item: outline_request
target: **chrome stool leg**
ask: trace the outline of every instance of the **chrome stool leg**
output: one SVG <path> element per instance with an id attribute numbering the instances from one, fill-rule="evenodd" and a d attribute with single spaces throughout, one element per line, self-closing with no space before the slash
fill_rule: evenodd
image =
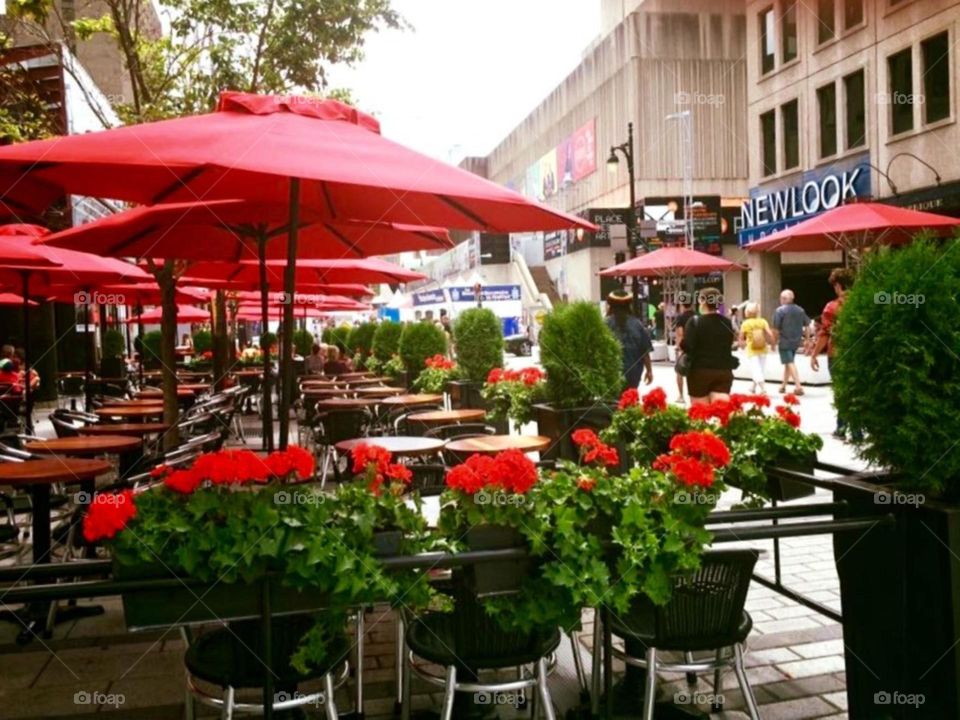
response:
<path id="1" fill-rule="evenodd" d="M 364 705 L 363 696 L 364 647 L 365 623 L 365 607 L 361 606 L 357 611 L 356 628 L 357 637 L 356 648 L 355 700 L 356 708 L 356 712 L 359 717 L 363 717 L 363 709 Z"/>
<path id="2" fill-rule="evenodd" d="M 734 646 L 735 657 L 734 662 L 734 668 L 751 720 L 760 720 L 759 710 L 753 692 L 746 675 L 743 660 L 743 651 L 741 643 Z"/>
<path id="3" fill-rule="evenodd" d="M 233 716 L 233 709 L 235 693 L 235 689 L 232 687 L 227 687 L 224 694 L 224 703 L 222 713 L 222 720 L 232 720 Z"/>
<path id="4" fill-rule="evenodd" d="M 656 690 L 656 681 L 657 663 L 656 656 L 657 652 L 655 647 L 648 647 L 646 654 L 647 673 L 646 680 L 643 716 L 644 720 L 653 720 L 654 716 L 654 709 Z"/>
<path id="5" fill-rule="evenodd" d="M 556 720 L 556 716 L 554 710 L 551 695 L 547 686 L 547 679 L 548 675 L 546 658 L 540 658 L 537 664 L 537 687 L 543 711 L 543 717 L 547 720 Z"/>
<path id="6" fill-rule="evenodd" d="M 723 652 L 721 648 L 717 648 L 715 656 L 715 660 L 716 666 L 714 672 L 714 701 L 711 709 L 715 712 L 721 711 L 723 707 L 722 682 L 722 672 Z"/>
<path id="7" fill-rule="evenodd" d="M 335 691 L 333 677 L 332 673 L 327 673 L 324 678 L 324 707 L 327 720 L 338 720 L 339 717 L 334 698 Z"/>
<path id="8" fill-rule="evenodd" d="M 592 653 L 591 689 L 590 694 L 590 708 L 592 716 L 597 716 L 600 711 L 600 698 L 602 686 L 602 632 L 601 613 L 596 608 L 594 611 L 594 623 Z"/>
<path id="9" fill-rule="evenodd" d="M 456 692 L 456 678 L 457 674 L 455 666 L 449 666 L 446 671 L 445 692 L 441 714 L 441 720 L 452 720 L 453 714 L 453 709 Z"/>

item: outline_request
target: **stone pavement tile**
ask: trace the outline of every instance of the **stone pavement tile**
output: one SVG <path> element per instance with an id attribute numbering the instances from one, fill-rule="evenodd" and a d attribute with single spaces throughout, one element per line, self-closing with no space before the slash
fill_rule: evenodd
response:
<path id="1" fill-rule="evenodd" d="M 775 667 L 789 677 L 800 678 L 839 672 L 844 670 L 845 664 L 843 655 L 829 655 L 811 659 L 779 664 Z"/>
<path id="2" fill-rule="evenodd" d="M 827 625 L 819 625 L 813 628 L 780 633 L 760 634 L 754 633 L 748 638 L 747 645 L 752 649 L 761 649 L 775 647 L 784 647 L 838 638 L 842 638 L 842 627 L 836 623 L 831 623 Z"/>
<path id="3" fill-rule="evenodd" d="M 836 706 L 841 710 L 846 711 L 848 708 L 848 698 L 846 692 L 839 692 L 835 693 L 831 693 L 821 696 L 827 701 Z"/>
<path id="4" fill-rule="evenodd" d="M 755 610 L 759 611 L 774 610 L 784 606 L 784 601 L 778 598 L 770 597 L 771 598 L 748 599 L 746 603 L 746 607 L 747 611 L 752 613 Z"/>
<path id="5" fill-rule="evenodd" d="M 8 719 L 71 716 L 90 716 L 98 710 L 97 705 L 92 702 L 94 698 L 102 698 L 106 697 L 107 681 L 99 682 L 83 682 L 31 690 L 14 690 L 0 689 L 0 702 L 3 708 L 3 718 Z"/>
<path id="6" fill-rule="evenodd" d="M 4 690 L 24 689 L 32 685 L 45 666 L 51 661 L 55 661 L 49 651 L 42 650 L 37 652 L 21 652 L 5 654 L 0 654 L 0 694 Z"/>
<path id="7" fill-rule="evenodd" d="M 801 605 L 790 605 L 776 610 L 773 614 L 772 619 L 780 620 L 801 617 L 814 616 L 818 614 L 816 611 Z"/>
<path id="8" fill-rule="evenodd" d="M 161 653 L 159 647 L 137 646 L 132 653 L 129 646 L 74 649 L 57 652 L 54 661 L 48 664 L 35 683 L 34 687 L 44 687 L 83 682 L 90 683 L 103 680 L 118 680 L 130 677 L 146 677 L 171 674 L 182 675 L 182 660 L 176 653 Z"/>
<path id="9" fill-rule="evenodd" d="M 748 652 L 745 656 L 744 662 L 747 667 L 755 667 L 761 665 L 769 665 L 797 660 L 801 659 L 801 657 L 787 648 L 778 648 L 780 647 Z"/>
<path id="10" fill-rule="evenodd" d="M 182 671 L 146 677 L 126 677 L 111 683 L 107 692 L 117 698 L 116 710 L 132 710 L 152 707 L 175 706 L 182 712 L 185 693 L 185 684 L 184 675 Z M 111 707 L 105 707 L 101 712 L 113 715 Z"/>
<path id="11" fill-rule="evenodd" d="M 815 696 L 777 702 L 760 706 L 760 716 L 765 720 L 808 720 L 812 718 L 818 718 L 834 712 L 835 708 L 821 698 Z"/>
<path id="12" fill-rule="evenodd" d="M 835 639 L 813 643 L 803 644 L 791 647 L 790 649 L 804 658 L 814 658 L 829 655 L 842 655 L 844 652 L 844 645 L 842 639 Z"/>
<path id="13" fill-rule="evenodd" d="M 812 617 L 798 617 L 779 620 L 755 623 L 754 631 L 763 634 L 772 634 L 811 629 L 822 626 Z"/>
<path id="14" fill-rule="evenodd" d="M 747 668 L 747 679 L 751 686 L 755 689 L 766 684 L 780 682 L 789 679 L 790 676 L 785 674 L 776 667 L 771 665 L 765 665 L 749 668 Z M 721 685 L 724 691 L 740 687 L 734 672 L 728 672 L 723 675 Z"/>
<path id="15" fill-rule="evenodd" d="M 824 675 L 799 679 L 793 679 L 777 683 L 765 685 L 764 689 L 776 698 L 784 700 L 837 692 L 845 692 L 845 684 L 841 676 L 835 675 Z"/>

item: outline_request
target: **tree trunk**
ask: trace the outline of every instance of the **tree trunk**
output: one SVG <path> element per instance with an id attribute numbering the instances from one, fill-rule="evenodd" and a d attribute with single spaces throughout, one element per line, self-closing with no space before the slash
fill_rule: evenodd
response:
<path id="1" fill-rule="evenodd" d="M 164 422 L 171 427 L 164 435 L 164 450 L 171 450 L 180 444 L 179 434 L 176 426 L 179 415 L 179 407 L 177 395 L 176 361 L 177 321 L 177 311 L 175 291 L 174 260 L 167 259 L 156 275 L 161 294 L 162 315 L 161 328 L 162 337 L 161 352 Z"/>

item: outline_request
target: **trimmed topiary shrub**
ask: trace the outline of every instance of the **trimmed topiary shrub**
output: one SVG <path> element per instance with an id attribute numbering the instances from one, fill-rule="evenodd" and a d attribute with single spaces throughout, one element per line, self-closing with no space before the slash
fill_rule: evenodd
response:
<path id="1" fill-rule="evenodd" d="M 162 340 L 162 333 L 159 331 L 153 331 L 143 334 L 143 358 L 145 366 L 156 368 L 161 366 Z"/>
<path id="2" fill-rule="evenodd" d="M 103 336 L 102 347 L 103 357 L 106 359 L 123 358 L 125 351 L 125 343 L 123 335 L 119 330 L 113 329 L 108 329 Z"/>
<path id="3" fill-rule="evenodd" d="M 213 343 L 212 332 L 205 330 L 201 330 L 193 333 L 192 337 L 194 352 L 198 355 L 213 349 Z"/>
<path id="4" fill-rule="evenodd" d="M 311 353 L 313 345 L 315 341 L 313 334 L 305 329 L 299 329 L 294 332 L 293 339 L 293 344 L 295 349 L 295 353 L 305 357 Z"/>
<path id="5" fill-rule="evenodd" d="M 406 325 L 402 332 L 399 343 L 399 354 L 406 370 L 411 378 L 417 378 L 425 367 L 425 360 L 438 354 L 442 355 L 446 353 L 447 345 L 445 333 L 432 322 L 418 322 Z"/>
<path id="6" fill-rule="evenodd" d="M 834 348 L 831 369 L 837 413 L 865 436 L 858 443 L 864 458 L 904 474 L 904 481 L 932 493 L 943 491 L 954 497 L 960 496 L 960 453 L 954 451 L 960 432 L 960 332 L 960 250 L 955 239 L 942 245 L 922 237 L 904 248 L 869 253 L 853 286 L 847 292 L 833 332 Z"/>
<path id="7" fill-rule="evenodd" d="M 325 344 L 336 345 L 342 351 L 346 351 L 348 348 L 349 337 L 352 331 L 352 326 L 345 324 L 332 328 L 328 328 L 323 331 L 322 339 Z"/>
<path id="8" fill-rule="evenodd" d="M 483 383 L 492 369 L 503 366 L 503 337 L 501 324 L 494 312 L 485 308 L 473 308 L 465 311 L 458 316 L 452 328 L 457 360 L 461 374 L 466 380 Z"/>
<path id="9" fill-rule="evenodd" d="M 368 356 L 373 344 L 373 338 L 377 328 L 376 324 L 367 322 L 354 327 L 351 331 L 348 340 L 348 349 L 352 355 L 358 352 L 364 357 Z"/>
<path id="10" fill-rule="evenodd" d="M 624 382 L 622 371 L 622 348 L 594 304 L 582 301 L 559 306 L 546 316 L 539 338 L 541 362 L 547 374 L 547 396 L 559 407 L 577 407 L 589 405 L 598 400 L 608 400 L 618 397 Z"/>
<path id="11" fill-rule="evenodd" d="M 398 353 L 400 339 L 403 329 L 403 325 L 391 321 L 387 321 L 379 324 L 374 334 L 372 344 L 373 355 L 382 363 L 389 361 L 393 355 Z"/>
<path id="12" fill-rule="evenodd" d="M 278 346 L 278 339 L 275 333 L 267 331 L 261 334 L 260 339 L 260 346 L 262 350 L 269 351 L 270 348 Z"/>

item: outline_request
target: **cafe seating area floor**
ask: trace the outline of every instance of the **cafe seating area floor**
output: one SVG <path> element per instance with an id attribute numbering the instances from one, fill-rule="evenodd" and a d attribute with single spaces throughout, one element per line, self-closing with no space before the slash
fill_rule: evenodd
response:
<path id="1" fill-rule="evenodd" d="M 183 642 L 177 632 L 127 633 L 119 598 L 100 598 L 106 613 L 57 625 L 50 639 L 37 638 L 23 647 L 15 643 L 22 626 L 0 621 L 0 718 L 81 718 L 94 715 L 119 719 L 170 720 L 184 718 Z M 817 718 L 846 719 L 842 626 L 754 582 L 746 603 L 756 625 L 748 641 L 747 669 L 764 720 L 803 720 Z M 395 628 L 392 610 L 377 607 L 368 613 L 366 622 L 365 709 L 367 720 L 387 720 L 394 713 Z M 839 610 L 839 591 L 830 536 L 782 539 L 782 571 L 785 584 Z M 852 467 L 856 462 L 849 447 L 829 437 L 834 417 L 830 387 L 808 388 L 800 406 L 804 429 L 820 433 L 826 439 L 822 459 Z M 560 719 L 580 701 L 570 645 L 565 640 L 550 685 Z M 727 710 L 708 717 L 740 720 L 746 717 L 732 671 L 722 682 Z M 657 693 L 661 701 L 681 702 L 689 695 L 683 675 L 663 675 Z M 438 709 L 442 693 L 416 681 L 413 687 L 413 709 Z M 756 572 L 773 577 L 772 541 L 750 543 L 763 550 Z M 589 668 L 592 618 L 587 612 L 580 641 L 584 659 Z M 672 397 L 675 391 L 671 367 L 657 365 L 656 380 Z M 260 435 L 254 433 L 259 418 L 243 416 L 250 448 L 257 449 Z M 351 693 L 342 688 L 337 697 L 341 713 L 352 709 Z M 694 700 L 713 692 L 711 678 L 701 677 Z M 529 717 L 529 712 L 500 707 L 500 718 Z M 42 412 L 39 435 L 54 435 Z M 727 492 L 721 505 L 727 506 L 737 501 L 739 493 Z M 824 502 L 829 496 L 820 490 L 817 495 L 799 502 Z M 198 706 L 198 717 L 213 717 L 216 712 Z M 323 717 L 322 708 L 310 708 L 306 717 Z M 744 391 L 746 384 L 738 382 L 735 390 Z"/>

